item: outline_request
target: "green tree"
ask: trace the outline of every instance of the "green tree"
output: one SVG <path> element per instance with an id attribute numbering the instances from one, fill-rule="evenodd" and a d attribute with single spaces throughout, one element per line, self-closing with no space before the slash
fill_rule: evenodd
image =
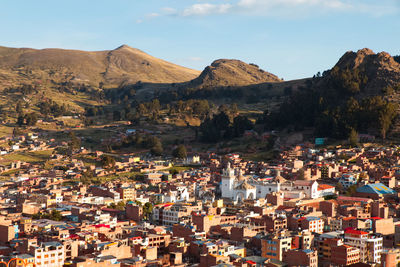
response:
<path id="1" fill-rule="evenodd" d="M 163 152 L 163 148 L 161 142 L 157 144 L 152 147 L 150 151 L 151 153 L 152 154 L 156 156 L 161 156 Z"/>
<path id="2" fill-rule="evenodd" d="M 358 134 L 354 128 L 352 128 L 352 129 L 349 136 L 349 142 L 352 147 L 356 147 L 358 142 Z"/>
<path id="3" fill-rule="evenodd" d="M 61 221 L 62 219 L 62 215 L 60 211 L 56 210 L 52 210 L 50 214 L 48 216 L 50 220 Z"/>
<path id="4" fill-rule="evenodd" d="M 151 215 L 153 210 L 153 206 L 150 202 L 146 202 L 143 207 L 143 211 L 144 219 L 145 217 L 148 221 L 150 215 Z"/>
<path id="5" fill-rule="evenodd" d="M 14 137 L 22 134 L 22 131 L 17 127 L 16 126 L 13 130 L 13 135 Z"/>
<path id="6" fill-rule="evenodd" d="M 174 148 L 173 155 L 176 159 L 177 158 L 183 159 L 187 157 L 187 153 L 186 148 L 183 144 L 178 145 L 175 149 Z"/>
<path id="7" fill-rule="evenodd" d="M 230 131 L 229 127 L 230 123 L 229 116 L 224 112 L 220 112 L 219 114 L 215 115 L 212 119 L 208 118 L 200 125 L 200 131 L 202 134 L 202 139 L 207 142 L 216 142 L 220 141 L 223 137 L 226 137 L 226 133 Z"/>
<path id="8" fill-rule="evenodd" d="M 60 211 L 56 210 L 52 210 L 51 212 L 45 213 L 38 213 L 33 215 L 32 218 L 35 219 L 47 219 L 57 221 L 62 221 L 62 215 Z"/>
<path id="9" fill-rule="evenodd" d="M 336 191 L 340 192 L 338 193 L 342 193 L 346 190 L 345 189 L 341 183 L 337 183 L 335 187 Z"/>
<path id="10" fill-rule="evenodd" d="M 20 126 L 24 125 L 25 123 L 25 119 L 23 115 L 19 115 L 17 119 L 17 125 Z"/>
<path id="11" fill-rule="evenodd" d="M 240 137 L 246 130 L 250 130 L 253 128 L 253 124 L 247 117 L 238 115 L 240 116 L 235 117 L 233 122 L 232 129 L 232 135 L 235 137 Z"/>
<path id="12" fill-rule="evenodd" d="M 81 139 L 80 139 L 76 136 L 74 132 L 70 131 L 72 132 L 69 132 L 70 142 L 68 144 L 71 151 L 73 151 L 79 149 L 81 146 Z"/>
<path id="13" fill-rule="evenodd" d="M 353 185 L 351 186 L 347 189 L 347 190 L 345 194 L 347 195 L 345 196 L 352 196 L 356 193 L 357 185 Z"/>
<path id="14" fill-rule="evenodd" d="M 118 202 L 117 204 L 113 203 L 109 204 L 108 207 L 108 208 L 120 210 L 122 211 L 125 210 L 126 203 L 123 201 Z"/>
<path id="15" fill-rule="evenodd" d="M 16 108 L 15 109 L 18 114 L 22 114 L 23 113 L 23 109 L 22 104 L 19 100 L 16 105 Z"/>
<path id="16" fill-rule="evenodd" d="M 29 113 L 25 115 L 25 117 L 26 125 L 30 126 L 34 126 L 37 123 L 38 117 L 36 113 Z"/>
<path id="17" fill-rule="evenodd" d="M 122 118 L 121 112 L 119 110 L 115 110 L 113 113 L 113 120 L 116 121 L 120 121 Z"/>
<path id="18" fill-rule="evenodd" d="M 116 163 L 115 159 L 114 158 L 114 157 L 108 155 L 104 155 L 101 160 L 101 161 L 103 168 L 108 169 L 110 169 L 114 167 Z"/>
<path id="19" fill-rule="evenodd" d="M 297 180 L 305 180 L 304 170 L 302 169 L 300 169 L 297 173 Z"/>
<path id="20" fill-rule="evenodd" d="M 20 114 L 17 119 L 17 124 L 20 126 L 25 125 L 30 126 L 34 126 L 37 122 L 38 118 L 36 113 L 28 113 L 24 115 L 22 114 Z"/>
<path id="21" fill-rule="evenodd" d="M 234 102 L 231 106 L 231 113 L 234 115 L 238 114 L 239 110 L 237 104 L 235 103 Z"/>

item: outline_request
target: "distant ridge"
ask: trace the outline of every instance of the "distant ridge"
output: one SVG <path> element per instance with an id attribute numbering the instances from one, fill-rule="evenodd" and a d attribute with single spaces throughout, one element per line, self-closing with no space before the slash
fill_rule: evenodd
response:
<path id="1" fill-rule="evenodd" d="M 16 48 L 0 47 L 0 81 L 9 79 L 17 83 L 19 79 L 23 84 L 31 73 L 36 79 L 36 76 L 41 76 L 41 78 L 54 80 L 58 82 L 86 82 L 95 84 L 102 83 L 109 86 L 117 86 L 122 83 L 150 82 L 155 83 L 172 83 L 188 81 L 195 78 L 199 75 L 199 71 L 183 67 L 177 65 L 151 56 L 140 50 L 127 45 L 123 45 L 113 50 L 89 52 L 78 50 L 70 50 L 49 48 L 49 49 Z"/>

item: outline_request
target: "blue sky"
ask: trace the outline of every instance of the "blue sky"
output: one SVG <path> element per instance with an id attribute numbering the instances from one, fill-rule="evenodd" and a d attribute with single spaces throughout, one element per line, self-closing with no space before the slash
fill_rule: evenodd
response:
<path id="1" fill-rule="evenodd" d="M 185 66 L 200 70 L 215 60 L 221 58 L 233 58 L 256 64 L 265 70 L 273 73 L 286 80 L 307 77 L 332 67 L 344 52 L 368 47 L 377 52 L 386 51 L 394 55 L 400 54 L 400 0 L 208 0 L 56 0 L 0 0 L 0 46 L 46 48 L 51 47 L 90 50 L 104 50 L 113 49 L 123 44 L 138 48 L 154 56 Z"/>

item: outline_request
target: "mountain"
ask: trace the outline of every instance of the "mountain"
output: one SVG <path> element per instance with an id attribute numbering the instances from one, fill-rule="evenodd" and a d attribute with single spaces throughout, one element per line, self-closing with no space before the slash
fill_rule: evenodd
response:
<path id="1" fill-rule="evenodd" d="M 259 68 L 257 65 L 245 63 L 239 60 L 227 59 L 220 59 L 215 61 L 204 69 L 200 76 L 190 82 L 191 85 L 200 88 L 224 87 L 229 86 L 243 86 L 255 84 L 278 82 L 283 81 L 276 76 Z"/>
<path id="2" fill-rule="evenodd" d="M 397 86 L 400 82 L 400 64 L 389 54 L 385 52 L 375 53 L 370 49 L 364 48 L 356 52 L 350 51 L 345 53 L 329 73 L 349 71 L 354 73 L 358 73 L 359 76 L 363 76 L 363 81 L 359 81 L 362 85 L 361 91 L 368 93 L 374 93 L 388 86 Z"/>
<path id="3" fill-rule="evenodd" d="M 155 83 L 172 83 L 188 81 L 197 77 L 200 72 L 173 64 L 151 56 L 138 49 L 133 48 L 126 45 L 123 45 L 113 50 L 91 52 L 76 50 L 52 49 L 44 49 L 16 48 L 0 47 L 0 79 L 3 85 L 12 85 L 15 83 L 24 83 L 30 80 L 51 80 L 57 82 L 71 82 L 88 83 L 97 85 L 101 82 L 109 87 L 116 86 L 122 83 L 150 82 Z"/>
<path id="4" fill-rule="evenodd" d="M 344 54 L 333 68 L 324 72 L 322 76 L 318 75 L 306 82 L 306 86 L 300 90 L 296 90 L 280 107 L 278 111 L 272 113 L 265 120 L 267 125 L 271 128 L 279 127 L 285 128 L 291 125 L 298 129 L 313 127 L 317 136 L 340 138 L 347 138 L 352 130 L 363 133 L 368 133 L 384 138 L 399 125 L 400 99 L 400 65 L 392 56 L 385 52 L 375 53 L 369 49 L 365 48 L 355 52 L 349 51 Z"/>

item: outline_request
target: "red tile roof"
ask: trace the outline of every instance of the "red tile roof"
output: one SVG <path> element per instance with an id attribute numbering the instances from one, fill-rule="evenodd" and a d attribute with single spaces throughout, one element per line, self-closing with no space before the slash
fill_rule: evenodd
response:
<path id="1" fill-rule="evenodd" d="M 345 234 L 351 234 L 362 235 L 366 235 L 369 233 L 364 231 L 351 229 L 346 229 L 345 232 Z"/>
<path id="2" fill-rule="evenodd" d="M 99 228 L 103 227 L 110 228 L 110 225 L 102 224 L 96 224 L 98 225 L 93 225 L 95 228 Z"/>
<path id="3" fill-rule="evenodd" d="M 318 186 L 318 190 L 320 191 L 330 189 L 335 187 L 330 185 L 325 184 L 321 184 Z"/>

